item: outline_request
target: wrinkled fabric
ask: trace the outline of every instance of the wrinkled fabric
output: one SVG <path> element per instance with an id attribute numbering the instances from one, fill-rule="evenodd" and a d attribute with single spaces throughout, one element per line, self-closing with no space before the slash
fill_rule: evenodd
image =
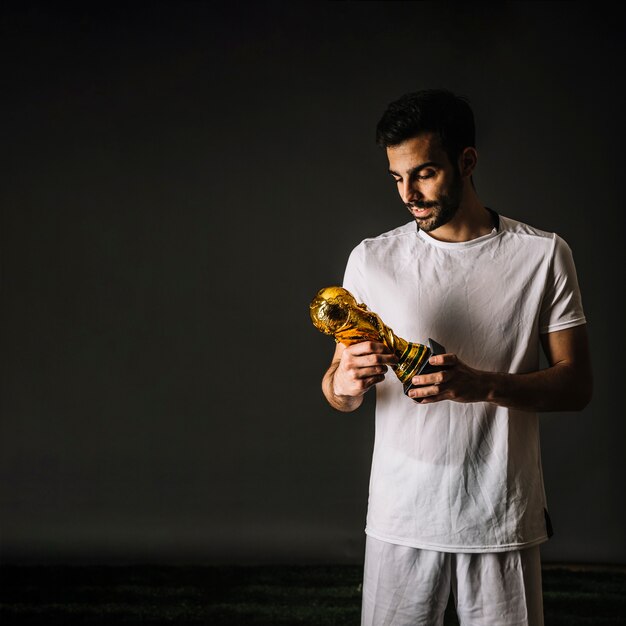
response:
<path id="1" fill-rule="evenodd" d="M 361 621 L 361 626 L 441 626 L 449 597 L 452 592 L 460 626 L 543 626 L 543 605 L 541 583 L 541 571 L 539 547 L 496 553 L 450 553 L 425 550 L 383 542 L 368 536 L 366 542 Z"/>
<path id="2" fill-rule="evenodd" d="M 416 228 L 415 221 L 359 244 L 351 253 L 342 285 L 375 312 L 401 338 L 426 344 L 431 337 L 472 367 L 489 371 L 523 373 L 539 370 L 540 335 L 586 323 L 571 250 L 562 238 L 500 215 L 500 230 L 463 243 L 440 242 Z M 376 386 L 376 432 L 372 462 L 366 532 L 374 538 L 408 546 L 450 552 L 497 552 L 527 547 L 547 540 L 546 503 L 541 466 L 538 415 L 485 403 L 456 403 L 449 400 L 422 406 L 405 396 L 396 375 L 389 369 L 383 382 Z"/>

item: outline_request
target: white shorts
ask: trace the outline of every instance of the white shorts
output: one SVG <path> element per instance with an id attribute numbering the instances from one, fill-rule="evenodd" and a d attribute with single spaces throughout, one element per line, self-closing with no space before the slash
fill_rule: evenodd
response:
<path id="1" fill-rule="evenodd" d="M 513 551 L 494 553 L 448 553 L 419 549 L 385 542 L 367 536 L 366 541 L 361 626 L 441 626 L 451 589 L 454 595 L 460 626 L 543 626 L 543 611 L 540 555 L 539 546 Z"/>

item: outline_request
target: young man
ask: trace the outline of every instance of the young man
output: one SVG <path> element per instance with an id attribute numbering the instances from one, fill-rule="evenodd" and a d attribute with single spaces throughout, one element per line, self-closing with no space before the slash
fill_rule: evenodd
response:
<path id="1" fill-rule="evenodd" d="M 558 235 L 540 230 L 501 215 L 481 203 L 471 179 L 478 157 L 475 146 L 473 113 L 466 100 L 442 89 L 408 94 L 390 105 L 377 126 L 377 142 L 387 153 L 389 171 L 412 218 L 408 224 L 360 243 L 350 254 L 343 286 L 378 315 L 401 337 L 424 344 L 430 336 L 445 347 L 448 353 L 430 358 L 431 364 L 445 366 L 442 371 L 414 377 L 410 398 L 403 394 L 402 384 L 389 369 L 397 360 L 380 342 L 363 342 L 347 347 L 339 343 L 321 386 L 330 405 L 341 411 L 353 411 L 361 405 L 365 391 L 377 386 L 376 431 L 368 504 L 362 616 L 362 625 L 440 625 L 452 588 L 461 625 L 543 625 L 539 546 L 551 533 L 542 478 L 537 411 L 580 410 L 591 400 L 592 379 L 584 316 L 571 250 Z M 539 370 L 539 346 L 543 347 L 550 367 Z"/>

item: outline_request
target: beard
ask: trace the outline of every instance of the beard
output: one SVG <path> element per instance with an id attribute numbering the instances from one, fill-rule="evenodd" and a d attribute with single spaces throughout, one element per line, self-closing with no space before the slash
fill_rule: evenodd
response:
<path id="1" fill-rule="evenodd" d="M 460 205 L 462 188 L 462 182 L 459 171 L 455 170 L 454 177 L 448 188 L 438 195 L 436 200 L 432 201 L 421 200 L 406 204 L 420 229 L 426 232 L 430 232 L 448 223 L 457 213 Z M 418 217 L 413 214 L 411 208 L 431 209 L 431 214 L 426 217 Z"/>

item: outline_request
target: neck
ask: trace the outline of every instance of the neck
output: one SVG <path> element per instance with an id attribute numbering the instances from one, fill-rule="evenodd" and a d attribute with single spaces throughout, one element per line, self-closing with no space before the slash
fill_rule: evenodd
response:
<path id="1" fill-rule="evenodd" d="M 464 194 L 458 210 L 452 220 L 427 234 L 440 241 L 456 243 L 468 241 L 489 234 L 494 227 L 493 216 L 489 211 L 480 201 L 474 190 L 470 189 Z"/>

